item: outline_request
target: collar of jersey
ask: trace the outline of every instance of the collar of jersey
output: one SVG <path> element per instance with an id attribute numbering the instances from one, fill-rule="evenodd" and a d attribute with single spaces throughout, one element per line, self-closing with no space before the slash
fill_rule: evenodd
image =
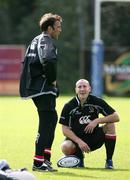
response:
<path id="1" fill-rule="evenodd" d="M 78 99 L 78 94 L 76 97 L 76 100 L 78 104 L 78 106 L 81 106 L 81 103 L 79 97 Z M 84 103 L 84 105 L 88 103 L 89 95 Z"/>

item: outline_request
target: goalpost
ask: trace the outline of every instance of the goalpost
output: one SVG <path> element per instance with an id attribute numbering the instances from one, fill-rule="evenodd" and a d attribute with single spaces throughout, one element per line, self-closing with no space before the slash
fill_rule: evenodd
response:
<path id="1" fill-rule="evenodd" d="M 104 2 L 130 2 L 130 0 L 95 0 L 94 21 L 94 39 L 92 43 L 91 55 L 92 61 L 92 69 L 91 76 L 92 92 L 93 94 L 98 96 L 101 97 L 103 93 L 103 70 L 104 52 L 104 44 L 101 38 L 101 3 Z"/>

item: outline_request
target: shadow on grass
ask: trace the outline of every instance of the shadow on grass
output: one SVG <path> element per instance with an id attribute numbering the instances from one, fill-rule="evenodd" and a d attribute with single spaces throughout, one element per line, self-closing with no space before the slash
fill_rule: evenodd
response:
<path id="1" fill-rule="evenodd" d="M 86 179 L 84 178 L 93 179 L 103 179 L 105 178 L 100 176 L 100 174 L 98 177 L 98 174 L 96 174 L 96 171 L 100 171 L 99 172 L 101 171 L 102 173 L 105 172 L 103 173 L 107 172 L 105 173 L 112 172 L 110 173 L 119 172 L 123 172 L 130 171 L 130 169 L 115 169 L 109 170 L 111 169 L 97 168 L 90 167 L 87 167 L 83 168 L 58 168 L 58 171 L 56 172 L 51 173 L 52 172 L 47 173 L 49 172 L 45 172 L 43 173 L 49 176 L 50 176 L 50 174 L 54 177 L 57 178 L 61 178 L 61 180 L 63 176 L 64 177 L 68 178 L 68 176 L 71 180 L 71 177 L 74 178 L 72 177 L 77 178 L 81 178 Z M 89 174 L 90 174 L 91 171 L 92 173 L 93 172 L 91 176 L 87 174 L 87 171 L 89 171 Z M 86 171 L 86 173 L 84 172 L 82 171 Z M 95 172 L 94 174 L 93 170 L 94 172 L 95 170 Z"/>
<path id="2" fill-rule="evenodd" d="M 112 169 L 98 168 L 88 167 L 84 167 L 86 168 L 80 168 L 80 170 L 84 170 L 97 171 L 108 171 L 106 172 L 110 171 L 112 172 L 115 171 L 130 171 L 130 169 L 127 169 L 123 168 L 123 169 L 118 168 Z M 75 167 L 74 169 L 76 169 Z"/>
<path id="3" fill-rule="evenodd" d="M 83 175 L 75 173 L 78 171 L 74 172 L 62 172 L 64 171 L 60 172 L 62 171 L 56 171 L 58 172 L 55 172 L 54 171 L 53 176 L 64 176 L 68 177 L 66 176 L 70 177 L 71 180 L 71 177 L 75 177 L 78 178 L 76 177 L 85 178 L 98 179 L 104 179 L 104 176 L 103 178 L 96 176 Z M 48 173 L 45 174 L 50 176 L 50 173 L 46 172 Z M 78 170 L 78 169 L 77 168 L 77 170 Z"/>

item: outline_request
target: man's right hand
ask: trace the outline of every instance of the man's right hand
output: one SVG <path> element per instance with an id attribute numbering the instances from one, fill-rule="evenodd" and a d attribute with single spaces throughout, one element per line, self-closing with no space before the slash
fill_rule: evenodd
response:
<path id="1" fill-rule="evenodd" d="M 54 85 L 56 88 L 56 81 L 55 81 L 51 84 Z"/>
<path id="2" fill-rule="evenodd" d="M 90 151 L 90 147 L 86 144 L 88 143 L 86 143 L 80 139 L 78 143 L 79 146 L 82 151 L 82 152 L 89 153 Z"/>

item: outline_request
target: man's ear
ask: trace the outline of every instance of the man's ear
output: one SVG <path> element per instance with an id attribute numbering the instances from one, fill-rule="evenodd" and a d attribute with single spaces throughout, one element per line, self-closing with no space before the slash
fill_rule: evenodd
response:
<path id="1" fill-rule="evenodd" d="M 89 86 L 89 92 L 91 92 L 92 88 L 91 90 L 91 86 Z"/>
<path id="2" fill-rule="evenodd" d="M 75 92 L 77 95 L 77 91 L 75 86 Z"/>
<path id="3" fill-rule="evenodd" d="M 48 32 L 51 33 L 53 29 L 51 26 L 48 26 Z"/>

